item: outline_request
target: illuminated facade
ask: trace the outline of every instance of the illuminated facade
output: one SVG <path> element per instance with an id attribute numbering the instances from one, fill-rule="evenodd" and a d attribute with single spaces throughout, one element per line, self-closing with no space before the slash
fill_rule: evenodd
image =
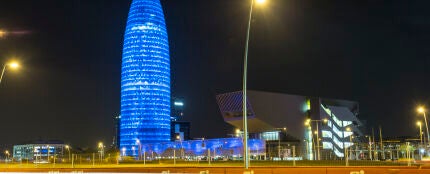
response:
<path id="1" fill-rule="evenodd" d="M 30 144 L 16 145 L 13 146 L 13 158 L 18 161 L 26 160 L 31 161 L 35 163 L 48 163 L 53 161 L 53 159 L 54 155 L 57 160 L 60 158 L 60 159 L 64 158 L 65 144 L 61 142 L 53 142 L 55 141 L 48 142 L 40 141 L 38 142 L 34 142 Z"/>
<path id="2" fill-rule="evenodd" d="M 205 139 L 197 140 L 193 140 L 183 141 L 179 140 L 170 142 L 156 143 L 151 143 L 143 144 L 136 146 L 132 146 L 132 152 L 131 156 L 137 156 L 141 157 L 145 156 L 149 160 L 157 158 L 167 158 L 171 159 L 173 157 L 185 159 L 193 159 L 210 156 L 212 158 L 234 159 L 238 159 L 243 156 L 243 147 L 242 138 L 237 137 L 235 138 Z M 251 158 L 255 158 L 265 156 L 265 141 L 260 139 L 249 139 L 248 141 Z M 121 150 L 122 156 L 125 156 L 125 150 L 123 149 Z"/>
<path id="3" fill-rule="evenodd" d="M 133 155 L 132 147 L 136 146 L 139 143 L 154 143 L 170 141 L 170 61 L 167 31 L 164 18 L 162 7 L 159 0 L 133 0 L 129 12 L 124 39 L 122 63 L 121 90 L 121 108 L 120 131 L 120 149 L 124 151 L 126 155 Z"/>
<path id="4" fill-rule="evenodd" d="M 267 158 L 272 159 L 278 158 L 287 159 L 292 157 L 292 145 L 296 146 L 295 148 L 297 157 L 310 160 L 321 160 L 340 159 L 346 156 L 345 151 L 350 158 L 358 155 L 352 154 L 352 149 L 355 150 L 357 143 L 361 141 L 363 124 L 358 118 L 358 103 L 353 101 L 330 99 L 268 92 L 248 90 L 247 95 L 248 130 L 251 137 L 265 140 Z M 242 91 L 239 91 L 217 95 L 217 102 L 224 120 L 238 129 L 242 129 L 243 125 L 242 108 Z M 283 127 L 287 129 L 283 132 Z"/>
<path id="5" fill-rule="evenodd" d="M 359 156 L 352 153 L 353 148 L 357 147 L 354 142 L 357 142 L 356 138 L 363 135 L 362 131 L 358 128 L 364 124 L 355 116 L 358 114 L 358 104 L 354 102 L 345 101 L 334 103 L 335 100 L 320 100 L 320 119 L 328 119 L 327 123 L 322 125 L 321 131 L 319 132 L 322 136 L 322 143 L 323 149 L 333 151 L 336 156 L 341 158 L 346 156 L 345 152 L 349 154 L 348 158 L 352 158 L 354 156 Z"/>

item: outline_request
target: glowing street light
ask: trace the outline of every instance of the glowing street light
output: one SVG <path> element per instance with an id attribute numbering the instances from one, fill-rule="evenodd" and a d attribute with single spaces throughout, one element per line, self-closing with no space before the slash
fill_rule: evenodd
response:
<path id="1" fill-rule="evenodd" d="M 266 3 L 266 0 L 256 0 L 257 4 L 262 4 Z"/>
<path id="2" fill-rule="evenodd" d="M 139 139 L 136 139 L 136 143 L 138 146 L 138 159 L 141 160 L 141 152 L 142 146 Z"/>
<path id="3" fill-rule="evenodd" d="M 249 161 L 248 142 L 248 138 L 247 117 L 247 108 L 246 104 L 247 98 L 247 69 L 248 55 L 249 41 L 251 24 L 253 7 L 254 7 L 254 1 L 256 0 L 251 0 L 251 4 L 250 9 L 248 23 L 247 28 L 246 39 L 245 48 L 244 61 L 243 82 L 243 92 L 242 96 L 243 118 L 243 124 L 244 136 L 243 140 L 244 148 L 243 147 L 244 153 L 244 168 L 247 169 L 249 168 Z M 264 0 L 257 0 L 257 4 L 261 4 L 266 1 Z"/>
<path id="4" fill-rule="evenodd" d="M 98 147 L 100 150 L 100 163 L 102 163 L 102 161 L 104 154 L 104 146 L 102 142 L 100 142 L 98 143 Z"/>
<path id="5" fill-rule="evenodd" d="M 422 128 L 422 124 L 419 120 L 417 123 L 417 126 L 419 126 L 420 140 L 421 144 L 423 144 L 423 140 L 422 133 L 423 135 Z"/>
<path id="6" fill-rule="evenodd" d="M 281 132 L 278 132 L 278 159 L 279 157 L 282 161 L 281 157 L 280 153 L 281 154 L 280 150 L 281 152 L 281 148 L 280 141 L 281 137 L 280 136 Z M 286 134 L 287 128 L 285 127 L 281 128 L 275 128 L 276 130 L 280 130 L 285 131 L 285 135 Z"/>
<path id="7" fill-rule="evenodd" d="M 4 64 L 1 75 L 0 76 L 0 84 L 1 84 L 3 76 L 4 76 L 5 71 L 7 67 L 13 69 L 18 69 L 20 67 L 19 63 L 15 61 L 10 61 L 12 62 L 9 62 L 5 64 Z"/>
<path id="8" fill-rule="evenodd" d="M 326 118 L 323 119 L 319 120 L 306 119 L 305 124 L 305 126 L 309 126 L 309 129 L 311 129 L 311 123 L 314 122 L 316 123 L 316 131 L 314 131 L 315 136 L 316 134 L 317 146 L 317 160 L 320 160 L 320 146 L 319 129 L 319 122 L 325 123 L 324 124 L 328 122 L 328 119 Z"/>
<path id="9" fill-rule="evenodd" d="M 180 135 L 176 135 L 176 140 L 179 140 L 181 145 L 181 158 L 184 158 L 184 150 L 182 140 Z"/>
<path id="10" fill-rule="evenodd" d="M 6 161 L 7 161 L 10 155 L 9 151 L 7 150 L 5 151 L 6 157 Z"/>
<path id="11" fill-rule="evenodd" d="M 6 36 L 7 32 L 4 30 L 0 30 L 0 38 L 2 38 Z"/>
<path id="12" fill-rule="evenodd" d="M 311 119 L 307 119 L 304 124 L 306 125 L 304 126 L 309 126 L 311 121 Z"/>
<path id="13" fill-rule="evenodd" d="M 429 132 L 428 125 L 426 117 L 426 111 L 424 107 L 422 106 L 418 107 L 417 110 L 418 112 L 423 114 L 425 124 L 426 128 L 427 136 L 427 142 L 428 140 L 427 144 L 428 143 L 430 142 L 429 139 L 430 141 L 430 136 Z"/>
<path id="14" fill-rule="evenodd" d="M 126 156 L 126 148 L 124 146 L 122 149 L 122 156 Z"/>
<path id="15" fill-rule="evenodd" d="M 70 148 L 72 148 L 68 145 L 65 145 L 66 150 L 67 148 L 68 154 L 68 161 L 70 161 Z"/>

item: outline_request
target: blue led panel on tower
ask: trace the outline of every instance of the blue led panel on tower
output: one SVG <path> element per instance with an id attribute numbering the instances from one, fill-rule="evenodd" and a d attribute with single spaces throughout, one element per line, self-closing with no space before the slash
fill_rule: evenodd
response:
<path id="1" fill-rule="evenodd" d="M 133 155 L 133 149 L 137 149 L 139 143 L 149 143 L 166 142 L 170 140 L 170 61 L 167 31 L 165 23 L 163 11 L 159 0 L 133 0 L 129 12 L 124 39 L 122 63 L 121 90 L 121 109 L 120 132 L 120 145 L 121 151 L 127 155 Z"/>

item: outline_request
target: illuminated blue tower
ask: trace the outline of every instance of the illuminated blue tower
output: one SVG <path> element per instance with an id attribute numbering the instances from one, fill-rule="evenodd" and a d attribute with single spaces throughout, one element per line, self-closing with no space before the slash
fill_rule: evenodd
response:
<path id="1" fill-rule="evenodd" d="M 121 108 L 120 131 L 120 147 L 121 155 L 137 156 L 139 152 L 138 148 L 140 143 L 148 143 L 165 142 L 170 141 L 170 65 L 168 38 L 162 7 L 159 0 L 133 0 L 129 11 L 124 40 L 122 63 L 121 88 Z"/>

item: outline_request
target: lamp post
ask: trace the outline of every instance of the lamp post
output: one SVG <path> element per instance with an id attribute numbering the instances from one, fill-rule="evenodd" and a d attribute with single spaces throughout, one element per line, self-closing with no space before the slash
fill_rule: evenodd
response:
<path id="1" fill-rule="evenodd" d="M 142 149 L 141 144 L 139 139 L 136 139 L 136 142 L 138 146 L 138 160 L 141 160 L 141 147 Z"/>
<path id="2" fill-rule="evenodd" d="M 280 138 L 281 140 L 280 135 L 280 131 L 278 134 L 278 158 L 282 159 L 281 158 L 280 151 L 281 151 Z M 286 132 L 287 128 L 285 127 L 281 128 L 275 128 L 275 130 L 282 130 Z"/>
<path id="3" fill-rule="evenodd" d="M 104 154 L 104 146 L 102 142 L 99 142 L 98 147 L 100 150 L 100 163 L 102 163 L 103 156 Z"/>
<path id="4" fill-rule="evenodd" d="M 347 153 L 350 153 L 350 147 L 347 148 L 344 140 L 343 145 L 344 143 L 345 154 L 346 166 L 349 166 L 349 154 Z M 343 138 L 345 138 L 345 131 L 350 132 L 351 132 L 351 128 L 350 127 L 346 127 L 345 130 L 344 132 L 343 130 Z M 349 136 L 350 140 L 350 142 L 352 141 L 351 137 L 353 136 Z"/>
<path id="5" fill-rule="evenodd" d="M 11 62 L 9 62 L 3 65 L 2 72 L 0 76 L 0 84 L 1 84 L 3 76 L 4 76 L 5 71 L 7 67 L 14 69 L 15 69 L 19 68 L 19 64 L 17 62 L 13 61 Z"/>
<path id="6" fill-rule="evenodd" d="M 6 163 L 8 161 L 10 154 L 8 150 L 5 151 L 6 157 Z"/>
<path id="7" fill-rule="evenodd" d="M 4 30 L 1 30 L 0 28 L 0 38 L 2 38 L 6 36 L 7 34 L 8 33 Z"/>
<path id="8" fill-rule="evenodd" d="M 124 146 L 122 149 L 122 156 L 126 156 L 126 148 Z"/>
<path id="9" fill-rule="evenodd" d="M 68 145 L 65 146 L 65 147 L 68 151 L 68 161 L 70 161 L 70 148 L 72 148 Z"/>
<path id="10" fill-rule="evenodd" d="M 245 169 L 249 169 L 249 163 L 248 142 L 247 143 L 248 138 L 247 117 L 247 108 L 246 104 L 247 98 L 247 69 L 248 55 L 249 41 L 251 24 L 253 8 L 254 4 L 254 0 L 251 0 L 251 4 L 249 13 L 249 17 L 247 27 L 246 39 L 245 46 L 244 62 L 243 79 L 243 95 L 242 93 L 243 99 L 242 97 L 243 103 L 242 102 L 243 112 L 243 119 L 244 139 L 243 137 L 244 145 L 244 165 Z M 266 1 L 264 0 L 256 0 L 258 4 L 262 4 Z"/>
<path id="11" fill-rule="evenodd" d="M 417 123 L 417 124 L 419 127 L 420 140 L 421 144 L 423 144 L 423 140 L 422 133 L 423 135 L 422 128 L 422 124 L 419 120 Z"/>
<path id="12" fill-rule="evenodd" d="M 319 124 L 320 122 L 325 123 L 329 122 L 327 121 L 329 120 L 325 118 L 320 120 L 315 120 L 307 119 L 305 123 L 305 125 L 310 125 L 312 121 L 313 122 L 317 123 L 316 124 L 316 131 L 314 132 L 316 136 L 317 142 L 317 160 L 320 160 L 320 145 L 319 141 L 320 143 L 319 136 Z"/>
<path id="13" fill-rule="evenodd" d="M 182 136 L 178 135 L 177 134 L 176 139 L 180 141 L 181 147 L 181 158 L 184 158 L 183 146 L 181 137 Z"/>
<path id="14" fill-rule="evenodd" d="M 351 146 L 349 148 L 349 156 L 352 160 L 351 156 L 352 158 L 352 150 L 353 152 L 352 147 L 353 146 L 356 144 L 353 142 L 353 139 L 356 138 L 352 135 L 350 136 L 350 140 Z M 357 155 L 355 155 L 355 160 L 357 157 Z"/>
<path id="15" fill-rule="evenodd" d="M 369 135 L 364 136 L 368 138 L 369 148 L 368 146 L 369 154 L 369 159 L 372 160 L 372 147 L 371 136 Z"/>
<path id="16" fill-rule="evenodd" d="M 430 141 L 430 136 L 429 132 L 428 125 L 427 121 L 426 116 L 425 108 L 421 106 L 421 108 L 420 106 L 417 110 L 418 112 L 423 114 L 425 124 L 426 128 L 427 136 L 427 142 L 428 140 L 427 144 L 428 143 L 430 142 L 429 139 Z"/>
<path id="17" fill-rule="evenodd" d="M 51 146 L 47 145 L 47 161 L 49 164 L 49 147 Z"/>

